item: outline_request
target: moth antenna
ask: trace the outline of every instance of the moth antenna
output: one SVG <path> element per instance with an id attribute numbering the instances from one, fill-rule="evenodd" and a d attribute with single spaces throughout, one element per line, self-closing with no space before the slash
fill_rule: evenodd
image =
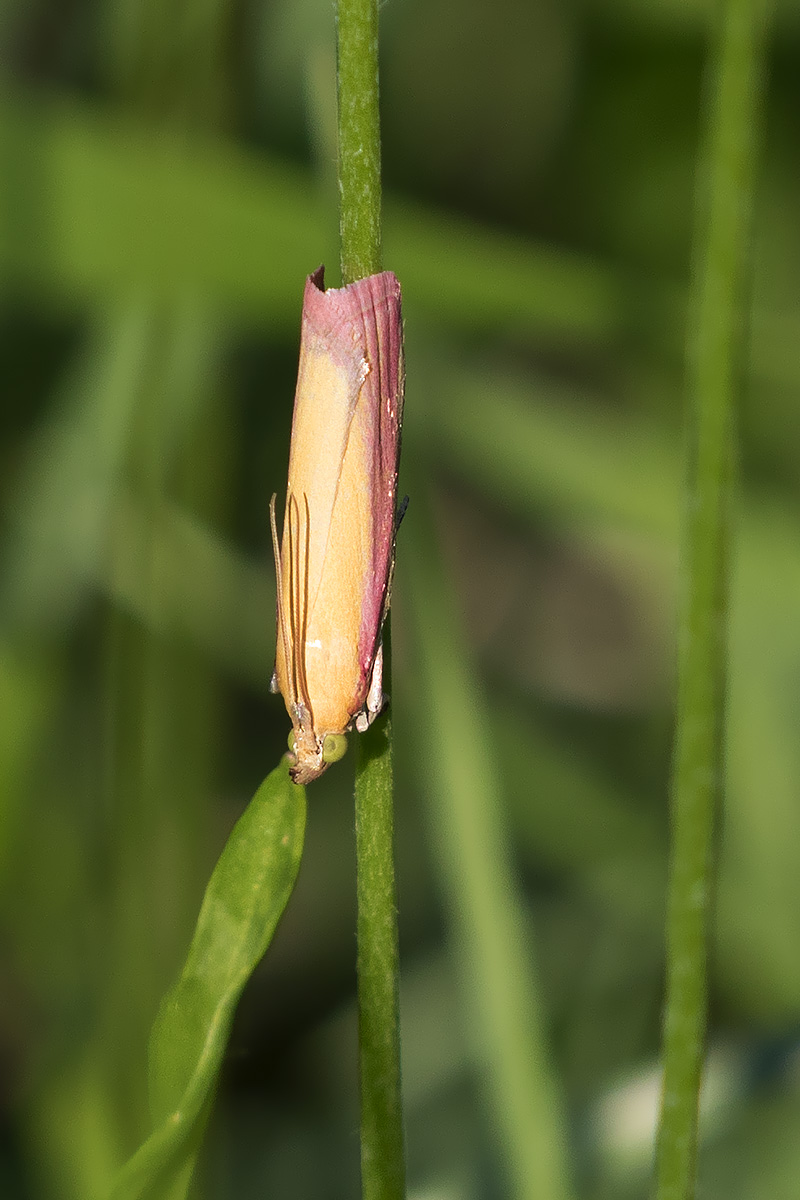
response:
<path id="1" fill-rule="evenodd" d="M 295 515 L 296 503 L 294 497 L 291 493 L 287 496 L 287 508 L 286 517 L 288 533 L 289 571 L 289 587 L 288 608 L 291 633 L 291 655 L 290 664 L 293 696 L 292 698 L 295 705 L 298 697 L 297 670 L 296 664 L 297 660 L 296 564 L 296 548 Z"/>
<path id="2" fill-rule="evenodd" d="M 289 643 L 289 635 L 285 625 L 284 610 L 284 598 L 281 551 L 277 532 L 276 513 L 276 497 L 274 493 L 270 502 L 270 521 L 276 574 L 278 621 L 279 631 L 284 655 L 286 676 L 289 686 L 293 688 L 293 682 L 291 668 L 292 653 Z M 294 694 L 291 699 L 292 704 L 295 700 Z"/>
<path id="3" fill-rule="evenodd" d="M 302 576 L 302 586 L 300 590 L 300 634 L 299 643 L 302 648 L 300 655 L 296 655 L 298 668 L 298 679 L 299 689 L 313 722 L 313 714 L 310 702 L 306 670 L 306 646 L 308 617 L 309 573 L 310 513 L 307 494 L 304 493 L 305 523 L 305 539 L 300 541 L 304 548 Z"/>
<path id="4" fill-rule="evenodd" d="M 290 586 L 289 607 L 292 632 L 292 655 L 291 660 L 295 702 L 299 696 L 313 724 L 313 716 L 309 698 L 305 665 L 305 641 L 307 621 L 308 551 L 308 505 L 305 497 L 307 525 L 305 542 L 302 536 L 299 505 L 293 493 L 289 500 L 289 526 Z"/>

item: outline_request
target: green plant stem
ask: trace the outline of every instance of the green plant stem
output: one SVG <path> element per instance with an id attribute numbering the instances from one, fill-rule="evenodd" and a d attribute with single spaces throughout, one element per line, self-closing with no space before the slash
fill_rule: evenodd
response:
<path id="1" fill-rule="evenodd" d="M 763 26 L 761 0 L 727 0 L 711 80 L 705 153 L 706 173 L 701 175 L 688 360 L 689 412 L 687 505 L 684 519 L 679 627 L 677 722 L 673 773 L 672 848 L 667 917 L 667 983 L 663 1046 L 664 1076 L 656 1161 L 657 1200 L 685 1200 L 694 1195 L 699 1095 L 706 1024 L 708 923 L 712 888 L 712 851 L 715 814 L 722 798 L 726 677 L 729 528 L 734 458 L 735 426 L 734 397 L 743 341 L 743 302 L 761 95 Z"/>
<path id="2" fill-rule="evenodd" d="M 378 0 L 338 0 L 337 9 L 338 153 L 340 216 L 340 247 L 342 282 L 346 284 L 375 273 L 381 269 L 381 173 L 378 72 Z"/>
<path id="3" fill-rule="evenodd" d="M 405 1194 L 405 1180 L 399 1036 L 397 908 L 393 854 L 393 796 L 391 719 L 387 711 L 358 742 L 355 787 L 358 921 L 358 966 L 362 1193 L 365 1200 L 400 1200 Z"/>
<path id="4" fill-rule="evenodd" d="M 393 850 L 393 778 L 390 716 L 385 712 L 367 733 L 356 739 L 355 803 L 358 913 L 358 980 L 360 1061 L 362 1194 L 365 1200 L 400 1200 L 405 1194 L 405 1178 L 400 1071 L 397 910 Z M 381 218 L 380 134 L 378 98 L 378 14 L 376 0 L 337 0 L 338 133 L 342 283 L 346 284 L 380 271 Z M 390 678 L 390 636 L 388 622 L 384 631 L 384 681 Z"/>

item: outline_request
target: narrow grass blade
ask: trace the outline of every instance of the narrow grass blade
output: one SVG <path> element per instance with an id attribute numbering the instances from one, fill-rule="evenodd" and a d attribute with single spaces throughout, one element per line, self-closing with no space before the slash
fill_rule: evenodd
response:
<path id="1" fill-rule="evenodd" d="M 424 495 L 419 488 L 414 493 L 414 535 L 406 537 L 402 550 L 406 584 L 399 585 L 400 597 L 406 596 L 415 646 L 413 702 L 402 705 L 405 715 L 417 714 L 415 753 L 422 788 L 429 801 L 436 853 L 441 869 L 442 887 L 460 959 L 463 986 L 478 1056 L 483 1068 L 488 1105 L 513 1196 L 520 1200 L 566 1200 L 571 1195 L 562 1102 L 549 1060 L 543 1012 L 526 933 L 527 916 L 514 876 L 491 741 L 491 722 L 458 625 L 454 602 L 449 594 L 430 517 L 425 516 Z"/>

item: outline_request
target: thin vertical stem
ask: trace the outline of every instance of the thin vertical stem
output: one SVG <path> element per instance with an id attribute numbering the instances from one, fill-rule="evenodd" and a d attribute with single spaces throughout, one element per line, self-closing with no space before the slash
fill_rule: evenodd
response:
<path id="1" fill-rule="evenodd" d="M 337 0 L 338 151 L 340 210 L 340 244 L 342 283 L 347 284 L 381 270 L 381 165 L 378 66 L 378 15 L 377 0 Z"/>
<path id="2" fill-rule="evenodd" d="M 358 968 L 362 1194 L 365 1200 L 402 1200 L 405 1194 L 405 1177 L 400 1074 L 397 911 L 393 850 L 393 782 L 390 716 L 385 712 L 367 733 L 356 738 L 357 756 L 355 793 L 358 914 Z M 378 17 L 376 0 L 337 0 L 337 53 L 340 222 L 342 282 L 346 284 L 380 271 L 381 218 L 380 134 L 378 99 Z M 390 678 L 389 629 L 384 630 L 384 679 Z"/>
<path id="3" fill-rule="evenodd" d="M 735 441 L 735 396 L 743 339 L 743 308 L 763 69 L 763 15 L 761 0 L 726 0 L 710 83 L 705 159 L 698 190 L 699 208 L 688 358 L 689 404 L 687 506 L 684 520 L 679 628 L 677 726 L 673 773 L 672 850 L 667 919 L 667 986 L 663 1043 L 664 1077 L 656 1163 L 657 1200 L 687 1200 L 694 1195 L 699 1093 L 706 1026 L 708 922 L 712 887 L 712 850 L 715 813 L 722 800 L 726 680 L 729 532 Z"/>
<path id="4" fill-rule="evenodd" d="M 399 966 L 396 893 L 393 854 L 393 801 L 391 717 L 387 711 L 358 741 L 356 775 L 356 847 L 358 870 L 358 966 L 362 1195 L 365 1200 L 401 1200 L 405 1195 L 405 1176 L 401 1086 L 398 987 Z"/>

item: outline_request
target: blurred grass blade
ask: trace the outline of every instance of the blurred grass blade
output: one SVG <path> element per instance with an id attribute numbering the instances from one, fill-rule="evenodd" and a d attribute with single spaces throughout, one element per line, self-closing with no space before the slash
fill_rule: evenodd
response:
<path id="1" fill-rule="evenodd" d="M 800 547 L 795 506 L 784 498 L 749 492 L 742 497 L 735 566 L 730 655 L 731 677 L 727 775 L 729 779 L 715 947 L 716 985 L 724 987 L 729 1003 L 754 1005 L 762 1019 L 790 1021 L 800 1002 L 800 962 L 788 949 L 800 940 L 800 885 L 794 849 L 800 838 L 800 767 L 793 709 L 784 707 L 786 664 L 800 659 L 800 647 L 795 598 L 800 588 Z M 547 380 L 530 381 L 510 369 L 491 374 L 450 361 L 444 367 L 428 355 L 414 370 L 423 392 L 405 436 L 406 461 L 426 450 L 444 461 L 448 470 L 525 523 L 544 511 L 552 527 L 572 535 L 576 529 L 600 546 L 621 536 L 632 551 L 631 532 L 637 540 L 635 562 L 647 578 L 656 570 L 669 604 L 679 522 L 680 446 L 672 431 L 648 414 L 606 406 L 599 396 L 579 398 Z M 637 902 L 635 888 L 618 899 L 644 916 L 648 906 Z M 508 725 L 504 719 L 499 746 L 512 745 Z M 556 847 L 556 838 L 546 833 L 538 848 Z M 648 870 L 647 894 L 660 880 Z"/>
<path id="2" fill-rule="evenodd" d="M 568 878 L 573 886 L 651 940 L 658 938 L 663 921 L 663 901 L 666 861 L 665 838 L 655 815 L 638 802 L 638 793 L 613 786 L 602 773 L 593 768 L 592 761 L 556 735 L 517 701 L 496 697 L 490 720 L 493 745 L 499 763 L 510 817 L 521 850 L 528 860 L 548 873 Z M 531 796 L 530 779 L 536 778 L 536 796 Z"/>
<path id="3" fill-rule="evenodd" d="M 548 1058 L 544 1020 L 526 935 L 527 917 L 514 877 L 491 743 L 491 728 L 446 585 L 431 520 L 425 516 L 422 489 L 415 490 L 413 533 L 399 547 L 402 564 L 397 590 L 407 601 L 415 643 L 414 677 L 419 683 L 412 703 L 404 706 L 409 722 L 417 715 L 416 761 L 420 769 L 420 785 L 430 801 L 436 851 L 441 870 L 444 892 L 461 960 L 464 995 L 469 998 L 477 1055 L 483 1066 L 488 1099 L 514 1196 L 520 1200 L 566 1200 L 571 1195 L 562 1104 Z"/>
<path id="4" fill-rule="evenodd" d="M 104 114 L 71 99 L 34 97 L 8 88 L 0 99 L 0 146 L 7 149 L 6 184 L 14 189 L 12 208 L 23 222 L 0 223 L 0 270 L 24 283 L 26 291 L 76 310 L 132 288 L 155 297 L 183 297 L 191 291 L 229 306 L 243 316 L 291 335 L 297 322 L 297 282 L 314 264 L 333 258 L 323 201 L 311 175 L 275 158 L 253 157 L 210 137 L 176 136 Z M 385 200 L 384 233 L 387 259 L 403 282 L 406 297 L 440 321 L 464 328 L 498 329 L 524 335 L 536 332 L 563 342 L 608 341 L 641 318 L 643 304 L 652 308 L 659 333 L 676 328 L 686 296 L 656 286 L 643 292 L 629 276 L 591 258 L 389 196 Z M 798 358 L 790 352 L 800 326 L 796 311 L 761 311 L 755 324 L 753 355 L 760 376 L 798 383 Z"/>
<path id="5" fill-rule="evenodd" d="M 275 609 L 275 580 L 271 570 L 244 555 L 187 508 L 166 503 L 154 519 L 132 492 L 119 492 L 113 511 L 107 551 L 100 564 L 97 583 L 121 608 L 142 620 L 148 627 L 182 637 L 203 649 L 213 662 L 260 691 L 267 691 L 274 660 L 274 632 L 265 624 L 264 613 Z M 140 566 L 148 540 L 159 563 L 159 589 L 150 588 Z M 195 586 L 198 579 L 203 579 L 203 588 Z"/>
<path id="6" fill-rule="evenodd" d="M 678 440 L 649 414 L 610 407 L 599 394 L 581 394 L 553 378 L 533 377 L 505 366 L 501 370 L 428 356 L 415 370 L 424 381 L 426 403 L 418 405 L 418 421 L 404 433 L 406 448 L 432 449 L 446 461 L 446 466 L 525 518 L 543 511 L 559 525 L 605 520 L 663 538 L 671 546 L 677 538 L 677 504 L 680 480 Z"/>
<path id="7" fill-rule="evenodd" d="M 0 620 L 16 628 L 65 623 L 73 617 L 104 557 L 116 492 L 130 473 L 130 458 L 136 451 L 145 464 L 139 475 L 168 472 L 208 397 L 217 345 L 213 327 L 197 305 L 186 302 L 176 311 L 159 310 L 138 298 L 111 304 L 77 356 L 52 410 L 35 434 L 20 481 L 3 550 L 3 570 L 0 582 Z"/>
<path id="8" fill-rule="evenodd" d="M 0 637 L 0 908 L 5 908 L 6 873 L 13 859 L 15 842 L 25 805 L 26 787 L 29 773 L 37 755 L 37 748 L 44 734 L 57 690 L 58 666 L 48 655 L 31 656 L 5 637 Z"/>
<path id="9" fill-rule="evenodd" d="M 147 306 L 139 301 L 110 305 L 111 312 L 89 336 L 54 404 L 34 438 L 11 515 L 9 535 L 4 547 L 4 568 L 0 592 L 2 620 L 12 626 L 33 626 L 69 620 L 83 595 L 87 576 L 95 567 L 104 541 L 113 490 L 118 486 L 128 451 L 151 330 Z"/>
<path id="10" fill-rule="evenodd" d="M 689 334 L 689 410 L 682 586 L 679 604 L 678 691 L 672 790 L 672 844 L 667 920 L 667 972 L 663 1046 L 664 1077 L 656 1159 L 657 1200 L 689 1200 L 695 1193 L 699 1093 L 707 1018 L 707 938 L 712 886 L 712 849 L 715 814 L 723 794 L 725 721 L 728 684 L 728 594 L 729 532 L 736 426 L 734 398 L 738 387 L 752 194 L 757 154 L 763 63 L 764 8 L 761 0 L 728 0 L 722 15 L 711 79 L 705 153 L 699 178 L 693 317 Z"/>
<path id="11" fill-rule="evenodd" d="M 26 214 L 30 232 L 13 238 L 0 226 L 0 270 L 13 269 L 29 290 L 76 308 L 132 288 L 154 298 L 180 298 L 191 292 L 228 304 L 242 315 L 293 335 L 297 317 L 297 281 L 322 260 L 332 261 L 334 249 L 326 240 L 327 216 L 312 176 L 275 159 L 248 156 L 212 138 L 176 136 L 129 121 L 98 116 L 92 108 L 58 98 L 47 102 L 6 91 L 0 102 L 0 145 L 7 144 L 12 160 L 6 172 L 17 193 L 14 204 Z M 410 297 L 443 320 L 471 326 L 545 330 L 554 336 L 606 339 L 625 324 L 627 287 L 616 272 L 580 256 L 390 199 L 386 206 L 386 232 L 392 264 Z"/>
<path id="12" fill-rule="evenodd" d="M 283 763 L 268 776 L 232 832 L 209 882 L 188 956 L 179 981 L 164 999 L 153 1029 L 150 1046 L 150 1090 L 154 1132 L 120 1172 L 112 1192 L 112 1200 L 172 1200 L 186 1193 L 195 1154 L 209 1109 L 239 995 L 268 946 L 294 886 L 302 852 L 305 824 L 305 790 L 292 784 Z"/>

